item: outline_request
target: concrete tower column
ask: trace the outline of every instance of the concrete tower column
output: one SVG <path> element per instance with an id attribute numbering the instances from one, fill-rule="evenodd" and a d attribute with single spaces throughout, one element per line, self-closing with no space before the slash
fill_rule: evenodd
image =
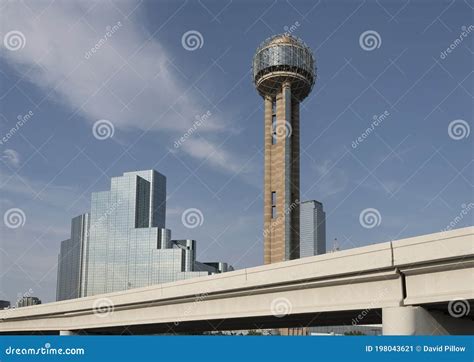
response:
<path id="1" fill-rule="evenodd" d="M 291 202 L 289 206 L 289 216 L 291 219 L 291 246 L 290 259 L 296 259 L 300 257 L 300 176 L 300 132 L 299 101 L 293 96 L 291 100 L 292 105 L 291 109 L 292 129 L 292 134 L 291 138 L 292 142 L 291 149 L 292 156 L 291 163 Z"/>
<path id="2" fill-rule="evenodd" d="M 264 228 L 265 260 L 266 264 L 292 259 L 299 258 L 299 217 L 298 213 L 299 197 L 299 103 L 292 98 L 290 82 L 284 82 L 275 97 L 265 97 L 265 171 L 264 194 Z"/>
<path id="3" fill-rule="evenodd" d="M 271 201 L 271 169 L 272 171 L 271 163 L 271 159 L 273 131 L 272 126 L 273 128 L 273 96 L 266 96 L 264 99 L 264 144 L 264 200 L 264 229 L 263 233 L 264 243 L 264 263 L 267 264 L 271 263 L 272 249 L 272 245 L 271 240 L 272 236 L 271 223 L 272 214 Z"/>
<path id="4" fill-rule="evenodd" d="M 291 259 L 292 240 L 292 232 L 291 217 L 288 211 L 289 206 L 292 202 L 292 186 L 294 183 L 292 179 L 292 158 L 293 154 L 292 149 L 292 124 L 291 101 L 291 84 L 288 82 L 283 82 L 280 101 L 281 102 L 277 102 L 277 142 L 281 143 L 280 151 L 283 159 L 283 165 L 281 185 L 282 186 L 279 190 L 280 195 L 278 199 L 277 222 L 280 217 L 284 226 L 282 231 L 278 238 L 281 238 L 282 248 L 282 259 L 277 261 L 282 261 Z"/>

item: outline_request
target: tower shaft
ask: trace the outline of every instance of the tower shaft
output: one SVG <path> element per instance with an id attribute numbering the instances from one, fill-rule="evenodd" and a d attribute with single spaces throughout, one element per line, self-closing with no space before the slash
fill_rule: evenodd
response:
<path id="1" fill-rule="evenodd" d="M 264 183 L 264 260 L 266 264 L 299 258 L 299 200 L 300 166 L 299 151 L 300 146 L 299 133 L 299 101 L 291 93 L 291 86 L 289 82 L 284 82 L 275 96 L 265 96 L 265 160 Z"/>

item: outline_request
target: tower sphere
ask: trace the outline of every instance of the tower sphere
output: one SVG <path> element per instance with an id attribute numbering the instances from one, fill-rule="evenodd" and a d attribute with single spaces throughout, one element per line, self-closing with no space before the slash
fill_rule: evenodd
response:
<path id="1" fill-rule="evenodd" d="M 315 82 L 316 74 L 314 63 L 315 63 L 311 49 L 300 39 L 290 35 L 284 34 L 280 34 L 269 38 L 262 43 L 257 49 L 253 59 L 253 79 L 256 87 L 259 93 L 262 97 L 269 96 L 275 96 L 285 82 L 289 82 L 291 86 L 292 95 L 300 101 L 307 97 L 311 91 Z"/>

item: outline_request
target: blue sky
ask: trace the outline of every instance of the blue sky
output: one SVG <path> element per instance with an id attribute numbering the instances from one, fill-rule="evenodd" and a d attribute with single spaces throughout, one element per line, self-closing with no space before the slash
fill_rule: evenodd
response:
<path id="1" fill-rule="evenodd" d="M 69 236 L 70 218 L 89 210 L 90 192 L 108 190 L 110 178 L 128 171 L 154 168 L 168 177 L 168 197 L 167 225 L 175 238 L 196 238 L 199 260 L 225 260 L 239 268 L 262 264 L 263 108 L 251 80 L 251 62 L 255 49 L 266 37 L 287 31 L 305 41 L 315 52 L 318 74 L 315 88 L 301 107 L 301 200 L 315 199 L 323 202 L 326 213 L 328 250 L 336 237 L 342 249 L 439 231 L 446 228 L 464 210 L 468 210 L 454 228 L 472 225 L 473 145 L 470 133 L 473 111 L 473 32 L 472 3 L 468 1 L 142 1 L 57 2 L 52 1 L 1 1 L 0 112 L 0 135 L 8 138 L 0 146 L 1 214 L 20 208 L 20 224 L 0 223 L 0 299 L 16 300 L 18 294 L 30 291 L 45 301 L 54 301 L 58 244 Z M 191 230 L 180 222 L 184 209 L 197 208 L 203 213 L 203 224 Z M 113 136 L 102 140 L 94 137 L 93 126 L 103 119 L 113 126 Z M 177 148 L 173 144 L 201 117 L 207 114 L 205 122 Z M 359 221 L 362 211 L 375 208 L 379 215 L 374 226 Z M 183 42 L 183 35 L 191 30 L 198 35 L 197 44 Z M 369 127 L 374 130 L 353 148 L 353 144 Z M 380 124 L 373 126 L 373 117 L 388 114 Z M 361 35 L 370 30 L 367 44 Z"/>

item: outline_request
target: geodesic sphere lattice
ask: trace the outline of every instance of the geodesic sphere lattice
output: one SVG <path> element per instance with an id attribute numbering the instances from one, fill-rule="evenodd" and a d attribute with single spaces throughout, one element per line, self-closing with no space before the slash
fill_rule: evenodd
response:
<path id="1" fill-rule="evenodd" d="M 301 40 L 290 35 L 283 34 L 274 36 L 264 41 L 257 50 L 253 60 L 253 77 L 256 88 L 261 96 L 269 95 L 274 96 L 281 88 L 283 82 L 290 82 L 293 96 L 300 100 L 304 99 L 311 91 L 315 81 L 316 75 L 314 64 L 314 58 L 311 49 Z"/>

